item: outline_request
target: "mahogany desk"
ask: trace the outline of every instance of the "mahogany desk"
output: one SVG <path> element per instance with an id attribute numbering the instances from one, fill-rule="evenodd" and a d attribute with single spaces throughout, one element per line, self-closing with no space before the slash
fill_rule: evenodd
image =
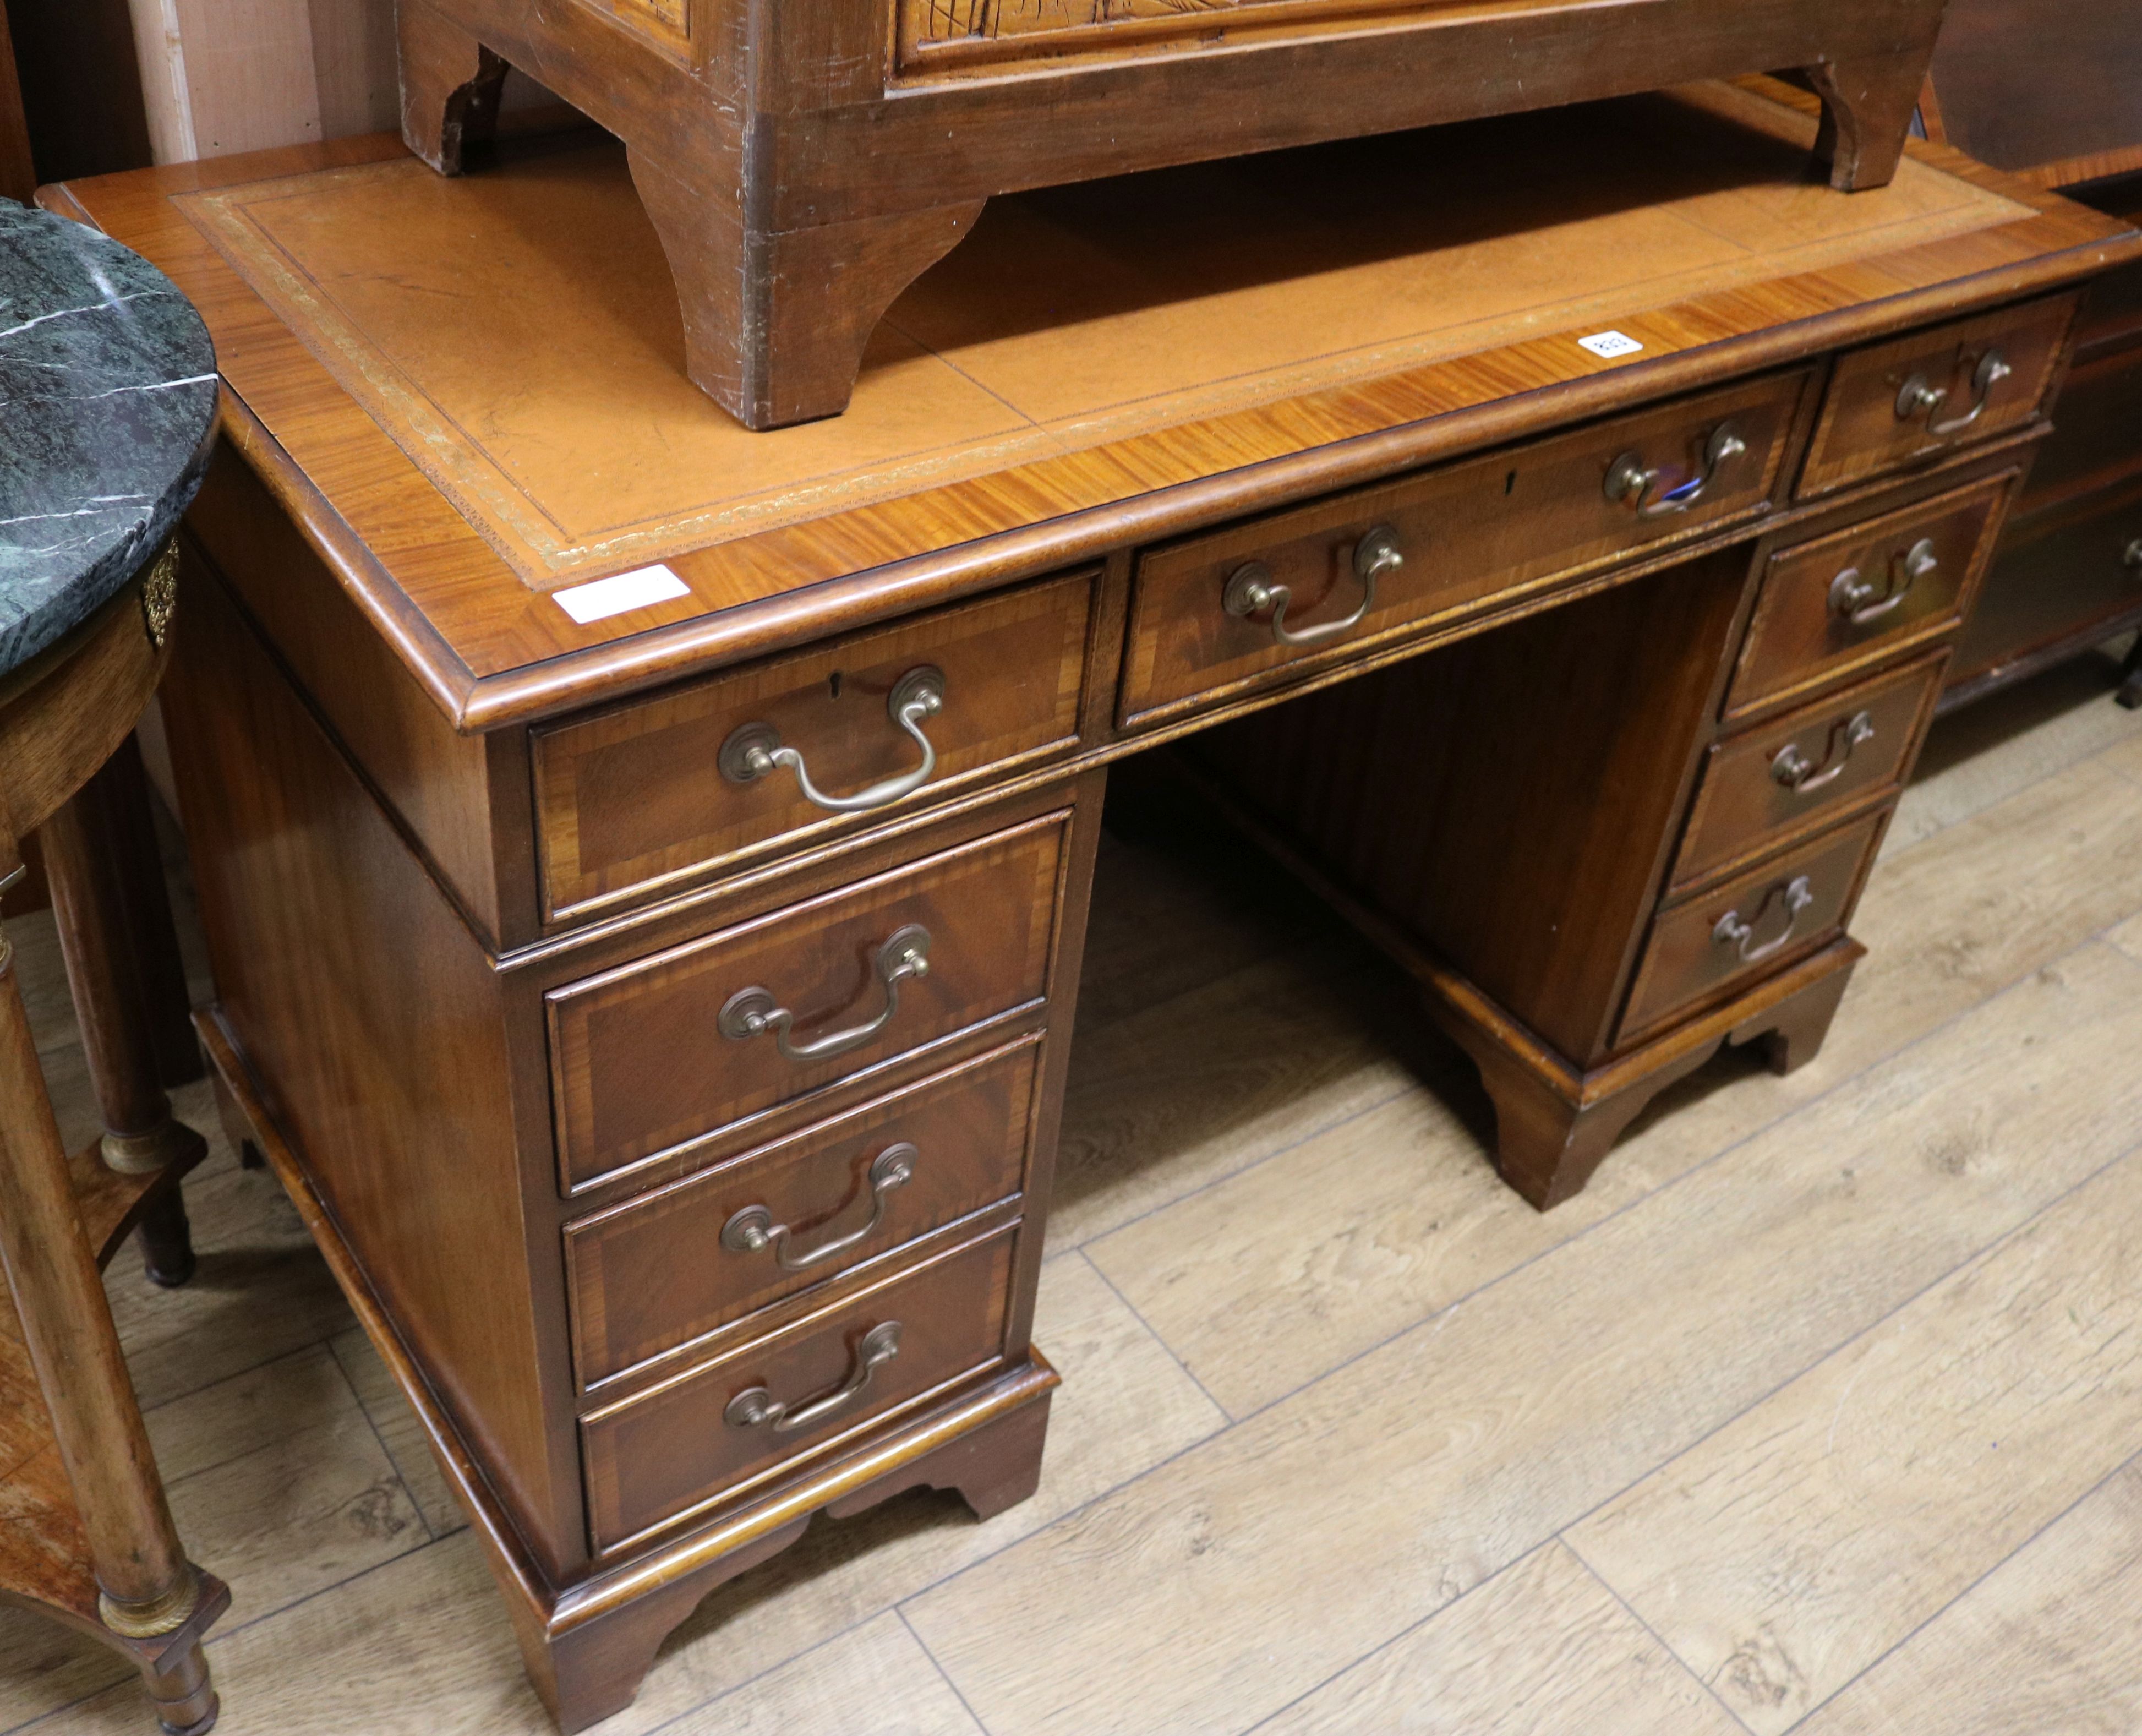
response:
<path id="1" fill-rule="evenodd" d="M 48 196 L 151 254 L 203 308 L 227 379 L 225 446 L 190 520 L 192 597 L 167 706 L 220 999 L 201 1020 L 241 1132 L 277 1164 L 486 1537 L 532 1674 L 570 1729 L 629 1702 L 661 1637 L 713 1586 L 834 1515 L 927 1482 L 992 1512 L 1032 1490 L 1054 1375 L 1029 1335 L 1105 765 L 1157 744 L 1406 963 L 1497 1098 L 1503 1173 L 1542 1206 L 1575 1190 L 1644 1100 L 1727 1041 L 1766 1038 L 1780 1067 L 1813 1050 L 1860 951 L 1844 930 L 2003 511 L 2046 429 L 2080 282 L 2142 249 L 2142 236 L 1933 148 L 1914 148 L 1888 189 L 1844 196 L 1806 178 L 1814 106 L 1713 87 L 1000 201 L 879 328 L 846 417 L 772 435 L 745 432 L 688 384 L 668 277 L 615 146 L 575 140 L 443 181 L 384 139 L 211 162 L 59 189 Z"/>

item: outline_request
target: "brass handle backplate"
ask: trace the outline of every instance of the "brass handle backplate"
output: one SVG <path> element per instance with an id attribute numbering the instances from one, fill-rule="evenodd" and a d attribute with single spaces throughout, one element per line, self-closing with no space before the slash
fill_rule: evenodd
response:
<path id="1" fill-rule="evenodd" d="M 1870 713 L 1863 710 L 1833 726 L 1824 761 L 1819 766 L 1807 757 L 1796 742 L 1788 742 L 1774 755 L 1770 762 L 1773 777 L 1780 786 L 1799 795 L 1810 794 L 1832 783 L 1844 772 L 1856 748 L 1874 738 L 1876 732 Z"/>
<path id="2" fill-rule="evenodd" d="M 1719 919 L 1713 930 L 1713 944 L 1734 949 L 1741 964 L 1757 964 L 1782 951 L 1794 938 L 1800 916 L 1814 900 L 1809 877 L 1804 875 L 1769 889 L 1752 919 L 1743 920 L 1735 910 L 1730 910 Z M 1755 938 L 1772 904 L 1782 900 L 1787 920 L 1782 930 L 1769 941 L 1755 944 Z"/>
<path id="3" fill-rule="evenodd" d="M 1343 618 L 1309 628 L 1291 628 L 1285 619 L 1293 597 L 1291 587 L 1274 581 L 1268 565 L 1252 560 L 1236 568 L 1228 577 L 1222 595 L 1222 609 L 1230 616 L 1246 620 L 1270 611 L 1270 629 L 1276 644 L 1291 647 L 1315 646 L 1339 638 L 1360 624 L 1375 608 L 1379 579 L 1404 566 L 1405 558 L 1394 530 L 1381 525 L 1366 532 L 1355 545 L 1350 565 L 1362 593 L 1355 608 Z"/>
<path id="4" fill-rule="evenodd" d="M 935 773 L 937 753 L 921 726 L 943 708 L 945 682 L 941 669 L 922 664 L 902 674 L 888 697 L 886 710 L 892 722 L 921 750 L 922 760 L 913 770 L 848 796 L 831 795 L 818 789 L 811 778 L 802 753 L 782 744 L 778 732 L 771 723 L 755 722 L 739 726 L 724 742 L 718 754 L 718 766 L 725 780 L 741 784 L 755 782 L 782 767 L 792 772 L 804 798 L 822 809 L 842 813 L 866 811 L 893 805 L 920 788 Z"/>
<path id="5" fill-rule="evenodd" d="M 1928 418 L 1927 432 L 1937 438 L 1947 438 L 1966 431 L 1979 421 L 1987 409 L 1994 388 L 2014 372 L 1998 348 L 1989 348 L 1981 358 L 1972 376 L 1974 401 L 1969 412 L 1942 422 L 1932 419 L 1950 396 L 1946 387 L 1935 387 L 1923 373 L 1912 373 L 1900 388 L 1895 404 L 1896 420 L 1906 422 L 1923 416 Z"/>
<path id="6" fill-rule="evenodd" d="M 868 1221 L 851 1231 L 832 1238 L 805 1252 L 791 1251 L 794 1232 L 790 1226 L 773 1224 L 771 1209 L 760 1203 L 741 1207 L 725 1223 L 719 1239 L 723 1247 L 737 1253 L 756 1253 L 772 1248 L 777 1264 L 786 1271 L 799 1271 L 824 1263 L 866 1240 L 878 1230 L 886 1215 L 889 1196 L 911 1180 L 919 1152 L 911 1142 L 900 1141 L 879 1153 L 870 1166 L 869 1177 L 873 1207 Z"/>
<path id="7" fill-rule="evenodd" d="M 810 1428 L 847 1408 L 866 1390 L 877 1368 L 893 1360 L 899 1354 L 901 1326 L 898 1321 L 887 1321 L 871 1329 L 856 1347 L 854 1368 L 842 1385 L 817 1398 L 794 1407 L 774 1398 L 766 1387 L 753 1387 L 737 1394 L 724 1408 L 724 1421 L 731 1427 L 743 1429 L 769 1426 L 775 1433 L 788 1433 Z"/>
<path id="8" fill-rule="evenodd" d="M 779 1053 L 792 1063 L 809 1063 L 857 1048 L 882 1031 L 896 1013 L 901 982 L 929 975 L 929 931 L 917 924 L 900 928 L 877 949 L 872 969 L 884 991 L 884 1006 L 865 1023 L 803 1043 L 792 1040 L 796 1014 L 778 1004 L 772 991 L 758 984 L 738 990 L 722 1007 L 716 1020 L 720 1034 L 731 1040 L 747 1041 L 772 1031 Z"/>
<path id="9" fill-rule="evenodd" d="M 1908 550 L 1892 554 L 1887 584 L 1880 589 L 1863 577 L 1858 567 L 1847 567 L 1833 579 L 1828 595 L 1830 610 L 1854 626 L 1867 625 L 1897 609 L 1904 601 L 1917 580 L 1938 569 L 1939 562 L 1933 539 L 1922 538 Z"/>
<path id="10" fill-rule="evenodd" d="M 1640 520 L 1655 520 L 1685 512 L 1704 498 L 1724 466 L 1748 451 L 1748 446 L 1728 423 L 1720 423 L 1705 442 L 1703 467 L 1689 480 L 1652 498 L 1664 472 L 1659 466 L 1646 466 L 1639 452 L 1632 450 L 1619 456 L 1608 471 L 1603 488 L 1608 501 L 1633 508 Z"/>

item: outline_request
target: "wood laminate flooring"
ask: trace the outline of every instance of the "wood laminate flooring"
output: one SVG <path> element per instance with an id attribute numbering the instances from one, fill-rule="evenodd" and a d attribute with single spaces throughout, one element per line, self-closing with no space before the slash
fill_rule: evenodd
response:
<path id="1" fill-rule="evenodd" d="M 1854 930 L 1872 948 L 1818 1062 L 1786 1080 L 1729 1053 L 1650 1112 L 1577 1201 L 1542 1217 L 1496 1181 L 1478 1146 L 1488 1112 L 1468 1069 L 1434 1040 L 1382 1037 L 1404 986 L 1310 900 L 1224 841 L 1131 822 L 1105 843 L 1036 1337 L 1064 1373 L 1040 1493 L 986 1525 L 949 1497 L 921 1493 L 833 1526 L 713 1597 L 667 1647 L 641 1698 L 604 1736 L 1439 1732 L 1466 1736 L 1978 1736 L 2142 1732 L 2142 718 L 2113 708 L 2103 655 L 2056 671 L 1939 725 Z M 231 1736 L 538 1736 L 547 1730 L 476 1547 L 403 1408 L 273 1181 L 223 1148 L 204 1085 L 179 1103 L 218 1150 L 187 1185 L 201 1269 L 185 1290 L 155 1292 L 123 1255 L 108 1285 L 189 1549 L 232 1582 L 234 1607 L 210 1643 Z M 0 1610 L 0 1733 L 147 1733 L 154 1724 L 137 1685 L 97 1650 L 26 1615 Z M 11 921 L 67 1139 L 89 1137 L 90 1102 L 48 916 Z"/>

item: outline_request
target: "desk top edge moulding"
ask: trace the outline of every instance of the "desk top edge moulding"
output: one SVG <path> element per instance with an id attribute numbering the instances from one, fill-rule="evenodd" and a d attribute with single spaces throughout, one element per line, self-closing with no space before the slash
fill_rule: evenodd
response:
<path id="1" fill-rule="evenodd" d="M 662 239 L 683 313 L 689 377 L 749 427 L 771 429 L 843 412 L 871 332 L 900 291 L 968 234 L 990 197 L 1026 189 L 1630 93 L 1701 80 L 1794 71 L 1824 103 L 1818 153 L 1838 189 L 1878 188 L 1895 172 L 1947 0 L 398 0 L 404 137 L 420 157 L 449 175 L 494 125 L 505 72 L 519 67 L 627 142 L 635 184 Z"/>
<path id="2" fill-rule="evenodd" d="M 1636 272 L 1572 304 L 1556 259 L 1513 258 L 1513 295 L 1444 315 L 1418 283 L 1356 274 L 1340 352 L 1274 338 L 1268 311 L 1246 358 L 1202 348 L 1146 406 L 1128 379 L 1185 330 L 1147 278 L 1089 239 L 1127 221 L 1123 188 L 1142 193 L 1153 227 L 1180 226 L 1186 202 L 1256 200 L 1269 180 L 1182 170 L 1110 185 L 1103 205 L 1081 210 L 1073 192 L 1015 198 L 896 310 L 935 351 L 888 328 L 856 408 L 837 421 L 752 437 L 674 375 L 682 338 L 654 338 L 645 323 L 666 297 L 658 243 L 614 168 L 488 172 L 420 200 L 404 179 L 425 172 L 383 135 L 48 187 L 47 204 L 130 240 L 178 282 L 216 332 L 225 386 L 225 435 L 313 540 L 355 604 L 457 732 L 478 735 L 811 641 L 832 621 L 859 628 L 1323 488 L 1337 488 L 1838 344 L 1867 341 L 1960 305 L 2085 276 L 2142 249 L 2130 229 L 1916 140 L 1890 189 L 1833 205 L 1790 165 L 1816 134 L 1814 99 L 1768 81 L 1629 99 L 1666 131 L 1663 147 L 1639 132 L 1597 225 L 1554 233 L 1609 256 L 1656 257 L 1644 209 L 1689 194 L 1755 197 L 1747 236 L 1676 270 Z M 688 491 L 650 493 L 620 526 L 586 511 L 538 466 L 565 417 L 647 429 L 630 479 L 675 473 Z M 994 273 L 1052 232 L 1068 234 L 1066 267 L 1096 275 L 1095 304 L 1059 338 L 1017 308 L 999 321 Z M 470 378 L 432 369 L 410 317 L 325 293 L 338 269 L 392 280 L 388 259 L 417 287 L 409 293 L 453 343 L 488 343 L 496 360 Z M 1407 136 L 1438 153 L 1487 129 L 1480 150 L 1504 151 L 1514 129 L 1575 128 L 1559 145 L 1587 151 L 1629 129 L 1626 102 Z M 1437 200 L 1460 234 L 1416 240 L 1476 279 L 1527 244 L 1482 215 L 1513 190 L 1491 183 L 1472 206 Z M 1312 152 L 1260 214 L 1316 245 L 1329 165 Z M 527 244 L 511 274 L 408 233 L 416 215 Z M 673 584 L 626 608 L 569 614 L 566 592 L 657 561 Z M 1532 165 L 1533 221 L 1587 196 L 1584 168 Z M 1070 395 L 1000 397 L 1052 372 L 1086 382 L 1100 351 L 1121 358 Z M 560 186 L 578 200 L 572 245 L 536 234 Z M 1250 298 L 1299 274 L 1282 259 L 1235 273 Z M 308 249 L 340 220 L 373 256 L 358 262 Z M 486 433 L 501 391 L 535 407 L 526 428 Z M 1611 326 L 1643 348 L 1603 358 L 1579 340 Z M 344 194 L 392 215 L 393 231 L 342 218 Z M 552 345 L 540 377 L 502 377 L 536 343 Z M 1195 279 L 1180 288 L 1201 326 L 1221 326 Z M 1365 303 L 1404 307 L 1408 323 L 1362 325 Z M 257 200 L 292 214 L 280 233 L 251 215 Z M 1542 327 L 1541 308 L 1579 310 L 1582 324 Z M 1772 246 L 1835 224 L 1829 246 Z M 1484 220 L 1488 251 L 1448 244 Z M 1000 358 L 1009 378 L 965 377 Z M 595 328 L 565 344 L 563 315 Z"/>

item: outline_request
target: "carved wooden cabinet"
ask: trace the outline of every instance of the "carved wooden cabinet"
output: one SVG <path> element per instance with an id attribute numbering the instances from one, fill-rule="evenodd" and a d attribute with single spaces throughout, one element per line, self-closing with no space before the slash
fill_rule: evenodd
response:
<path id="1" fill-rule="evenodd" d="M 900 291 L 969 232 L 990 196 L 1034 187 L 1747 74 L 1799 70 L 1822 95 L 1826 115 L 1818 147 L 1838 188 L 1864 189 L 1888 182 L 1908 126 L 1947 0 L 399 0 L 405 139 L 433 167 L 458 173 L 468 141 L 491 127 L 506 67 L 524 69 L 628 143 L 635 184 L 674 271 L 691 378 L 752 428 L 772 428 L 842 411 L 872 329 Z M 1449 192 L 1431 176 L 1403 196 L 1432 200 Z M 1048 284 L 1004 284 L 1007 296 L 1040 299 Z"/>
<path id="2" fill-rule="evenodd" d="M 641 323 L 668 285 L 614 144 L 547 142 L 448 180 L 383 139 L 91 182 L 47 195 L 150 253 L 204 308 L 227 382 L 225 444 L 189 520 L 190 601 L 167 710 L 218 996 L 201 1018 L 239 1132 L 276 1166 L 477 1522 L 533 1677 L 569 1729 L 627 1704 L 663 1638 L 709 1589 L 795 1541 L 807 1523 L 928 1483 L 990 1514 L 1036 1487 L 1055 1374 L 1032 1334 L 1103 787 L 1115 761 L 1166 747 L 1414 973 L 1497 1096 L 1496 1161 L 1538 1204 L 1572 1192 L 1641 1103 L 1728 1041 L 1766 1039 L 1784 1064 L 1812 1052 L 1860 954 L 1848 922 L 2001 516 L 2047 426 L 2081 283 L 2142 250 L 2142 234 L 1928 147 L 1912 146 L 1890 187 L 1845 200 L 1807 184 L 1817 106 L 1779 87 L 1713 86 L 1291 154 L 1248 176 L 1182 169 L 1109 190 L 1022 195 L 915 292 L 911 348 L 870 369 L 844 417 L 754 435 L 692 389 Z M 1022 273 L 1050 284 L 1050 318 L 1004 293 Z M 1756 27 L 1791 8 L 1705 7 Z M 1429 169 L 1449 196 L 1407 203 Z"/>

